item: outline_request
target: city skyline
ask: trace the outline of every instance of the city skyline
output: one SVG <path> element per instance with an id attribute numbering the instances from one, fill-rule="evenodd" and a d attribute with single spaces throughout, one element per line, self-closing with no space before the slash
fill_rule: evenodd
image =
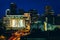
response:
<path id="1" fill-rule="evenodd" d="M 51 40 L 55 39 L 53 40 L 57 39 L 58 40 L 58 37 L 60 37 L 60 13 L 59 15 L 60 11 L 60 1 L 58 0 L 0 0 L 0 40 L 21 40 L 19 39 L 24 40 L 30 40 L 28 39 L 32 40 L 30 39 L 34 38 L 34 40 L 45 40 L 43 39 L 47 40 Z"/>
<path id="2" fill-rule="evenodd" d="M 20 8 L 25 9 L 23 10 L 28 11 L 30 9 L 37 9 L 40 14 L 44 13 L 45 9 L 44 11 L 44 7 L 47 5 L 50 5 L 54 11 L 56 13 L 54 14 L 59 14 L 60 13 L 60 9 L 58 8 L 60 8 L 59 4 L 60 4 L 59 0 L 55 1 L 57 0 L 43 0 L 45 1 L 41 0 L 17 0 L 19 1 L 15 0 L 14 1 L 12 0 L 4 0 L 6 1 L 0 0 L 0 6 L 1 4 L 0 9 L 0 18 L 4 16 L 5 15 L 5 11 L 8 7 L 9 8 L 10 3 L 12 2 L 16 3 L 17 7 Z"/>

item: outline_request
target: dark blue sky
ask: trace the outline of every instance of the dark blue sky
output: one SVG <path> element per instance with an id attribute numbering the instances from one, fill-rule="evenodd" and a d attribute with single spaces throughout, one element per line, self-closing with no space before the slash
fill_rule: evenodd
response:
<path id="1" fill-rule="evenodd" d="M 59 13 L 60 13 L 60 0 L 0 0 L 0 17 L 4 16 L 5 15 L 5 11 L 8 7 L 9 8 L 10 3 L 12 2 L 16 3 L 16 4 L 18 8 L 22 8 L 26 11 L 28 11 L 30 9 L 37 9 L 40 14 L 44 13 L 44 8 L 47 4 L 48 5 L 52 6 L 52 8 L 55 12 L 56 14 Z"/>

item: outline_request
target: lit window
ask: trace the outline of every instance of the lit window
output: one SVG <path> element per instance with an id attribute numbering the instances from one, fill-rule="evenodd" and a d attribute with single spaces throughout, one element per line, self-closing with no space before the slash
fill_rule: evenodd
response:
<path id="1" fill-rule="evenodd" d="M 25 25 L 24 20 L 19 20 L 18 25 L 18 27 L 25 27 Z"/>
<path id="2" fill-rule="evenodd" d="M 16 20 L 12 20 L 12 27 L 17 27 L 17 23 Z"/>

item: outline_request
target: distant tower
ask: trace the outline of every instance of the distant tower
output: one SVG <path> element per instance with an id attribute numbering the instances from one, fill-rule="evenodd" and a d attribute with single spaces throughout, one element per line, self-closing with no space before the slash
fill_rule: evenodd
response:
<path id="1" fill-rule="evenodd" d="M 51 9 L 51 7 L 50 6 L 46 6 L 45 9 L 46 14 L 48 14 Z"/>
<path id="2" fill-rule="evenodd" d="M 36 9 L 32 9 L 28 11 L 30 12 L 28 13 L 32 13 L 30 14 L 31 16 L 31 21 L 34 22 L 38 20 L 37 17 L 38 17 L 38 13 Z"/>
<path id="3" fill-rule="evenodd" d="M 6 15 L 10 15 L 10 9 L 7 9 L 6 11 Z"/>
<path id="4" fill-rule="evenodd" d="M 51 6 L 46 6 L 45 9 L 45 15 L 47 18 L 47 22 L 51 24 L 54 24 L 54 12 L 51 8 Z"/>
<path id="5" fill-rule="evenodd" d="M 45 14 L 48 15 L 54 15 L 54 10 L 52 10 L 51 6 L 46 6 L 45 9 Z"/>
<path id="6" fill-rule="evenodd" d="M 54 22 L 54 12 L 51 7 L 52 6 L 46 6 L 45 9 L 45 20 L 46 24 L 45 25 L 45 29 L 49 30 L 48 29 L 48 27 L 49 25 L 47 24 L 52 24 L 53 26 Z"/>
<path id="7" fill-rule="evenodd" d="M 11 15 L 16 15 L 16 11 L 17 7 L 15 3 L 11 3 L 10 5 L 10 9 L 11 13 L 10 11 Z"/>

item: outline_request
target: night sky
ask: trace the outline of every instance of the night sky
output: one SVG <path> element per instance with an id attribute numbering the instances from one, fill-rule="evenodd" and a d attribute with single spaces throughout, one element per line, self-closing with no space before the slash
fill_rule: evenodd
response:
<path id="1" fill-rule="evenodd" d="M 8 7 L 9 8 L 10 3 L 12 2 L 16 3 L 17 7 L 20 8 L 25 9 L 23 10 L 28 11 L 30 9 L 37 9 L 40 14 L 44 13 L 44 8 L 46 5 L 50 5 L 55 12 L 55 14 L 56 14 L 60 13 L 60 0 L 0 0 L 0 18 L 4 16 L 5 15 L 5 11 Z"/>

